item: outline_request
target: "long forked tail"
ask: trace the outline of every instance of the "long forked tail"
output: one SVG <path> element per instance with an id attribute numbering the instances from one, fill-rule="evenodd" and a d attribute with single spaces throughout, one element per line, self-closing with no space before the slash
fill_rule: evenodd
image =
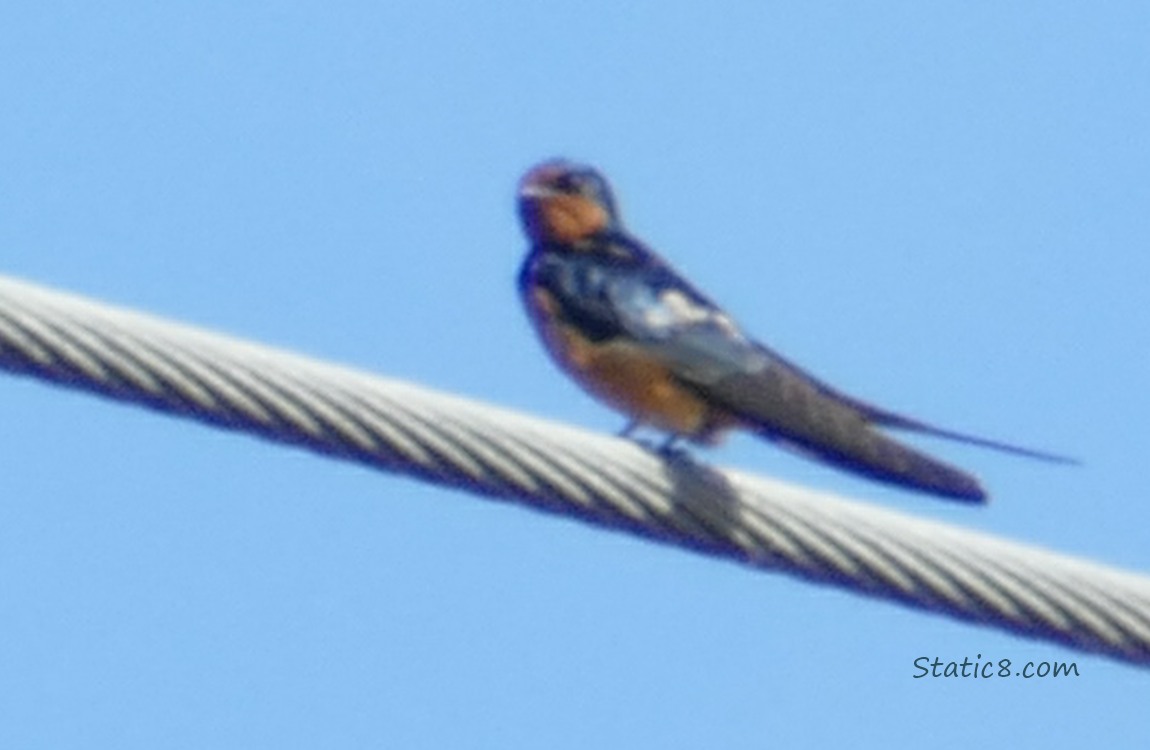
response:
<path id="1" fill-rule="evenodd" d="M 977 479 L 970 474 L 909 447 L 886 435 L 872 425 L 869 416 L 851 403 L 831 396 L 806 378 L 779 367 L 770 367 L 762 371 L 730 374 L 699 388 L 710 402 L 723 407 L 760 435 L 813 456 L 840 468 L 927 493 L 968 502 L 984 502 L 987 496 Z"/>
<path id="2" fill-rule="evenodd" d="M 854 435 L 841 434 L 837 440 L 806 440 L 783 436 L 773 430 L 762 427 L 759 431 L 763 436 L 796 448 L 802 452 L 841 468 L 911 489 L 950 499 L 974 503 L 985 503 L 988 495 L 977 478 L 964 471 L 911 448 L 871 428 L 863 427 Z"/>
<path id="3" fill-rule="evenodd" d="M 1011 454 L 1052 463 L 1077 465 L 1081 462 L 1075 458 L 998 441 L 942 428 L 893 412 L 887 411 L 866 403 L 840 394 L 835 395 L 859 411 L 871 423 L 880 426 L 906 430 Z"/>
<path id="4" fill-rule="evenodd" d="M 946 429 L 882 408 L 837 390 L 771 350 L 761 347 L 764 352 L 774 360 L 773 374 L 777 380 L 786 384 L 787 391 L 794 395 L 796 390 L 803 391 L 805 385 L 821 395 L 853 410 L 873 425 L 911 431 L 1020 456 L 1052 463 L 1077 465 L 1081 463 L 1078 459 L 1045 451 L 1038 450 Z M 812 394 L 802 394 L 809 398 Z"/>

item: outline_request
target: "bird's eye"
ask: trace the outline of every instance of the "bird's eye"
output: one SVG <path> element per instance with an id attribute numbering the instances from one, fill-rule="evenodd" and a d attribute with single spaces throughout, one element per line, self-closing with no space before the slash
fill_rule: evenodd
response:
<path id="1" fill-rule="evenodd" d="M 581 192 L 581 182 L 576 174 L 569 172 L 565 172 L 555 178 L 555 188 L 565 193 L 577 193 Z"/>

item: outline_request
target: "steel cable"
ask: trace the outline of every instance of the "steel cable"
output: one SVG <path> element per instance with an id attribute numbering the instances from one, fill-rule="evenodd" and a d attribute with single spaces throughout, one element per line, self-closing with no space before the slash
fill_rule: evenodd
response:
<path id="1" fill-rule="evenodd" d="M 0 368 L 371 465 L 698 550 L 964 619 L 1142 664 L 1150 663 L 1150 578 L 1030 546 L 682 458 L 667 460 L 629 441 L 582 431 L 409 384 L 339 367 L 0 276 Z"/>

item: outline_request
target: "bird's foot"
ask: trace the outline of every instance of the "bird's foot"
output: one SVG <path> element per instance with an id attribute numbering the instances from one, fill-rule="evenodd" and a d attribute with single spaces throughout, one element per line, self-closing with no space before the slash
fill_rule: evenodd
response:
<path id="1" fill-rule="evenodd" d="M 634 434 L 643 424 L 637 420 L 632 420 L 618 433 L 619 437 L 628 439 L 650 452 L 655 454 L 671 462 L 692 464 L 696 463 L 691 452 L 682 442 L 682 436 L 675 433 L 668 433 L 666 437 L 660 441 L 651 440 L 638 437 Z"/>
<path id="2" fill-rule="evenodd" d="M 637 420 L 630 420 L 617 435 L 619 437 L 633 439 L 634 432 L 640 427 L 640 422 Z"/>

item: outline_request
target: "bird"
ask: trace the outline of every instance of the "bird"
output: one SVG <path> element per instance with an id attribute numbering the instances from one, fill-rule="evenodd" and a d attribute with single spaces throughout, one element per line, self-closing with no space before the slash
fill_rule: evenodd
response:
<path id="1" fill-rule="evenodd" d="M 1050 462 L 1075 463 L 1070 458 L 945 429 L 865 402 L 834 388 L 751 337 L 734 319 L 624 226 L 609 181 L 593 167 L 563 159 L 549 159 L 530 168 L 517 184 L 518 215 L 530 247 L 518 274 L 518 288 L 534 328 L 550 355 L 586 392 L 629 417 L 621 435 L 630 436 L 641 426 L 667 433 L 661 452 L 672 453 L 680 439 L 703 446 L 714 445 L 732 430 L 745 430 L 841 469 L 934 496 L 971 503 L 985 503 L 989 496 L 977 477 L 895 439 L 883 431 L 891 428 L 939 437 Z"/>

